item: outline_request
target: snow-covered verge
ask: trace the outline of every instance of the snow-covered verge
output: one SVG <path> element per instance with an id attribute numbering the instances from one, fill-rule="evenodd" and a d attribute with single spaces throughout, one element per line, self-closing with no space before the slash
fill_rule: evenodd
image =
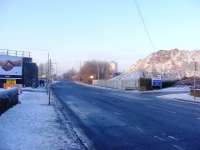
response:
<path id="1" fill-rule="evenodd" d="M 48 106 L 48 98 L 45 92 L 37 92 L 33 90 L 35 92 L 29 92 L 25 91 L 20 95 L 20 99 L 21 104 L 17 105 L 9 110 L 5 113 L 0 116 L 0 150 L 64 150 L 81 149 L 81 146 L 77 142 L 73 136 L 66 129 L 59 117 L 53 105 Z"/>
<path id="2" fill-rule="evenodd" d="M 187 92 L 187 94 L 190 90 L 190 87 L 188 86 L 179 86 L 177 87 L 172 87 L 160 89 L 148 91 L 143 91 L 140 93 L 162 93 L 177 92 Z"/>
<path id="3" fill-rule="evenodd" d="M 0 92 L 2 91 L 6 91 L 5 90 L 4 88 L 0 88 Z"/>
<path id="4" fill-rule="evenodd" d="M 120 91 L 131 93 L 135 92 L 133 93 L 167 93 L 171 92 L 169 93 L 174 92 L 185 92 L 189 93 L 190 91 L 190 87 L 188 86 L 178 86 L 166 88 L 154 90 L 147 91 L 131 90 L 124 90 L 116 89 L 105 87 L 98 86 L 94 85 L 90 85 L 85 83 L 79 82 L 75 82 L 75 83 L 83 86 L 95 88 L 109 90 L 113 91 L 117 91 L 122 92 Z"/>
<path id="5" fill-rule="evenodd" d="M 188 86 L 176 86 L 178 87 L 173 87 L 161 89 L 160 91 L 163 92 L 181 92 L 188 91 L 189 92 L 190 91 L 190 87 Z"/>
<path id="6" fill-rule="evenodd" d="M 32 92 L 46 92 L 46 89 L 43 87 L 34 88 L 30 87 L 25 87 L 20 90 L 25 91 L 26 91 L 29 92 L 27 91 Z"/>
<path id="7" fill-rule="evenodd" d="M 181 93 L 177 94 L 168 94 L 160 96 L 156 96 L 163 99 L 179 100 L 193 102 L 200 102 L 200 97 L 193 98 L 195 97 L 193 96 L 192 96 L 188 93 Z"/>

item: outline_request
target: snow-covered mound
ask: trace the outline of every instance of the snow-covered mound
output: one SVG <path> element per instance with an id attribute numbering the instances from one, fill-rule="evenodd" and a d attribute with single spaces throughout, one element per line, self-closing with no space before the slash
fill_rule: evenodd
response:
<path id="1" fill-rule="evenodd" d="M 132 79 L 133 80 L 137 80 L 141 78 L 148 78 L 157 77 L 155 76 L 160 75 L 159 73 L 155 73 L 143 71 L 135 71 L 131 72 L 127 72 L 120 75 L 116 77 L 111 79 L 112 80 L 128 80 Z M 162 76 L 162 80 L 171 81 L 176 80 L 177 78 L 176 79 L 172 73 L 163 73 Z"/>
<path id="2" fill-rule="evenodd" d="M 171 49 L 173 50 L 161 50 L 157 52 L 151 54 L 145 58 L 140 60 L 135 64 L 130 67 L 126 73 L 127 74 L 131 74 L 139 71 L 140 72 L 147 72 L 152 74 L 156 73 L 158 74 L 162 74 L 163 76 L 170 77 L 175 79 L 179 79 L 185 77 L 190 77 L 194 75 L 194 61 L 197 62 L 197 70 L 199 65 L 200 67 L 200 50 L 189 51 L 185 50 Z M 197 71 L 196 75 L 200 77 L 200 71 Z"/>
<path id="3" fill-rule="evenodd" d="M 139 79 L 140 77 L 144 77 L 144 73 L 142 72 L 138 72 L 140 71 L 136 72 L 124 73 L 118 76 L 115 76 L 117 77 L 110 79 L 113 80 L 122 80 L 135 79 Z"/>

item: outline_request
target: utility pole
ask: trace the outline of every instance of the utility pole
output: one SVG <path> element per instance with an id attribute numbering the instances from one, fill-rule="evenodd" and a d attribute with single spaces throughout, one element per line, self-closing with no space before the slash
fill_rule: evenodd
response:
<path id="1" fill-rule="evenodd" d="M 50 87 L 51 75 L 51 61 L 49 53 L 48 54 L 48 65 L 47 69 L 48 67 L 47 76 L 47 87 L 48 99 L 48 103 L 50 106 L 51 102 L 50 103 L 51 97 Z"/>
<path id="2" fill-rule="evenodd" d="M 194 76 L 193 81 L 194 79 L 193 83 L 194 82 L 193 88 L 194 96 L 194 103 L 196 99 L 196 94 L 195 96 L 196 92 L 196 75 L 197 67 L 197 63 L 194 59 Z"/>
<path id="3" fill-rule="evenodd" d="M 79 80 L 81 83 L 81 74 L 82 62 L 80 60 L 79 72 Z"/>

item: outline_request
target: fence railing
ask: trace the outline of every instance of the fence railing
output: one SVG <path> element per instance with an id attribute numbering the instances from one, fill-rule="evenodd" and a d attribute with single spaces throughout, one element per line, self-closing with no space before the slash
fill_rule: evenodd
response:
<path id="1" fill-rule="evenodd" d="M 13 56 L 26 57 L 31 57 L 31 53 L 27 51 L 22 51 L 14 50 L 4 49 L 0 49 L 0 55 L 8 55 Z"/>

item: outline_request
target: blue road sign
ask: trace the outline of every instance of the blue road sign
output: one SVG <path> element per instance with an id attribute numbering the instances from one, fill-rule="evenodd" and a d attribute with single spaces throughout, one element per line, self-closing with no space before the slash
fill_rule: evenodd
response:
<path id="1" fill-rule="evenodd" d="M 152 80 L 152 86 L 155 87 L 161 87 L 162 85 L 162 80 Z"/>

